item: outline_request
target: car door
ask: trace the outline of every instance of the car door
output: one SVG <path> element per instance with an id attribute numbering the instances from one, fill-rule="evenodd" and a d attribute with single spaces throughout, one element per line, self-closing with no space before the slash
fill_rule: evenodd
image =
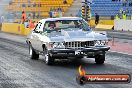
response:
<path id="1" fill-rule="evenodd" d="M 35 50 L 42 51 L 43 50 L 42 47 L 42 43 L 40 39 L 42 36 L 40 32 L 44 31 L 43 30 L 42 28 L 41 30 L 42 26 L 41 28 L 42 24 L 40 21 L 36 26 L 32 33 L 32 41 L 31 39 L 32 46 Z"/>

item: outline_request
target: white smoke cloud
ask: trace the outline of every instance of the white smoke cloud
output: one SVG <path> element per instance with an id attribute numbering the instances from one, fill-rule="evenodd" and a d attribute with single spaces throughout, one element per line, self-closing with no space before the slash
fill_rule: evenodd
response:
<path id="1" fill-rule="evenodd" d="M 5 16 L 8 12 L 6 9 L 9 4 L 10 1 L 13 1 L 11 0 L 0 0 L 0 19 L 3 15 L 5 19 Z"/>

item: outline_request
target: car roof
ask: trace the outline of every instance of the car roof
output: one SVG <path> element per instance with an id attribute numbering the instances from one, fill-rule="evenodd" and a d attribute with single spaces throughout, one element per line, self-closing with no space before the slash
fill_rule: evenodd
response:
<path id="1" fill-rule="evenodd" d="M 48 18 L 40 20 L 39 22 L 51 21 L 62 20 L 81 20 L 83 18 L 75 17 L 59 17 L 57 18 Z"/>

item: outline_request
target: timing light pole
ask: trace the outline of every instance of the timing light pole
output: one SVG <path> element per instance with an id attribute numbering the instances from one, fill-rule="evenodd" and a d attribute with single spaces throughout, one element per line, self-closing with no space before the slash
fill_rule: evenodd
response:
<path id="1" fill-rule="evenodd" d="M 82 5 L 82 18 L 86 20 L 87 22 L 90 18 L 90 5 L 88 5 L 92 3 L 86 0 L 84 1 L 86 2 L 81 2 L 85 4 Z"/>

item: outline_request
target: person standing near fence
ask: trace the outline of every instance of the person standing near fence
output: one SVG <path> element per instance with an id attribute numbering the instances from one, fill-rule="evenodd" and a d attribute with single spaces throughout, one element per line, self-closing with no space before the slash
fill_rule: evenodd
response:
<path id="1" fill-rule="evenodd" d="M 115 16 L 116 20 L 117 20 L 121 19 L 119 18 L 119 14 L 116 14 L 116 18 Z"/>
<path id="2" fill-rule="evenodd" d="M 26 14 L 23 10 L 22 13 L 22 19 L 21 17 L 22 21 L 22 25 L 25 21 L 26 19 Z"/>
<path id="3" fill-rule="evenodd" d="M 27 19 L 28 20 L 32 19 L 31 18 L 31 14 L 29 12 Z"/>
<path id="4" fill-rule="evenodd" d="M 2 15 L 0 19 L 0 23 L 3 23 L 4 21 L 4 16 Z"/>
<path id="5" fill-rule="evenodd" d="M 4 21 L 4 16 L 1 16 L 0 19 L 0 29 L 1 31 L 2 24 Z"/>
<path id="6" fill-rule="evenodd" d="M 130 19 L 132 20 L 132 15 L 130 15 Z"/>
<path id="7" fill-rule="evenodd" d="M 29 23 L 29 28 L 31 29 L 35 27 L 34 23 L 36 23 L 34 21 L 30 20 Z"/>
<path id="8" fill-rule="evenodd" d="M 59 7 L 58 9 L 59 17 L 62 17 L 62 9 Z"/>
<path id="9" fill-rule="evenodd" d="M 36 18 L 36 14 L 34 10 L 32 13 L 33 20 L 34 19 Z"/>
<path id="10" fill-rule="evenodd" d="M 95 14 L 95 24 L 97 25 L 99 22 L 99 16 L 96 12 Z"/>
<path id="11" fill-rule="evenodd" d="M 49 15 L 50 18 L 52 18 L 52 12 L 53 14 L 52 8 L 50 8 Z"/>
<path id="12" fill-rule="evenodd" d="M 53 18 L 56 18 L 56 9 L 54 9 L 52 13 L 53 14 Z"/>
<path id="13" fill-rule="evenodd" d="M 125 13 L 124 13 L 122 18 L 123 18 L 125 21 L 127 17 Z"/>

